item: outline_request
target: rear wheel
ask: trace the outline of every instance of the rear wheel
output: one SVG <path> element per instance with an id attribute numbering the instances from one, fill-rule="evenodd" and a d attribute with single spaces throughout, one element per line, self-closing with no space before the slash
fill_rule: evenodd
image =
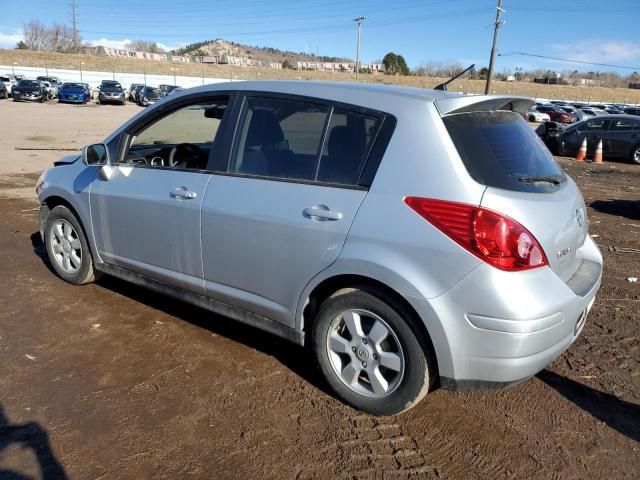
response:
<path id="1" fill-rule="evenodd" d="M 312 329 L 312 346 L 321 372 L 337 396 L 354 407 L 375 415 L 392 415 L 409 409 L 422 399 L 429 389 L 431 379 L 435 374 L 435 362 L 431 361 L 409 323 L 406 313 L 371 293 L 360 289 L 344 289 L 335 293 L 323 303 Z"/>
<path id="2" fill-rule="evenodd" d="M 85 236 L 80 224 L 72 212 L 66 206 L 56 206 L 48 215 L 45 223 L 44 234 L 44 241 L 51 264 L 58 275 L 67 282 L 78 285 L 89 283 L 95 280 L 92 256 Z"/>
<path id="3" fill-rule="evenodd" d="M 636 164 L 640 164 L 640 145 L 636 145 L 638 146 L 635 146 L 631 153 L 630 158 L 631 162 Z"/>

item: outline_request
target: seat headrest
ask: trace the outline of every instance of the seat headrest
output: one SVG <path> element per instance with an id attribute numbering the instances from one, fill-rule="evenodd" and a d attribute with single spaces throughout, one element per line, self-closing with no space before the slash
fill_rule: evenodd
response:
<path id="1" fill-rule="evenodd" d="M 247 134 L 246 147 L 264 147 L 278 144 L 284 140 L 284 135 L 279 123 L 272 111 L 264 109 L 257 109 L 252 111 L 252 114 Z"/>

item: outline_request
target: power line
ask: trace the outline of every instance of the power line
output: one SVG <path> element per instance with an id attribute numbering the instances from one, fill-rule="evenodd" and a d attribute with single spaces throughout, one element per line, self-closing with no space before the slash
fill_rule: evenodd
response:
<path id="1" fill-rule="evenodd" d="M 590 65 L 607 67 L 612 68 L 626 69 L 636 71 L 640 70 L 640 67 L 636 66 L 626 66 L 593 62 L 571 59 L 567 59 L 524 52 L 514 51 L 512 52 L 508 52 L 503 54 L 499 54 L 499 56 L 509 56 L 518 55 L 527 56 L 545 59 L 567 62 Z"/>

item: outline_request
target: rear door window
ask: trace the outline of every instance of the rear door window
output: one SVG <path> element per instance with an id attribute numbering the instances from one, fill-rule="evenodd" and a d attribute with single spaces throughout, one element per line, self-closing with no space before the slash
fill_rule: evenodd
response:
<path id="1" fill-rule="evenodd" d="M 236 144 L 229 171 L 234 173 L 278 179 L 297 180 L 327 184 L 356 185 L 361 172 L 381 125 L 381 116 L 299 99 L 269 98 L 250 96 L 244 102 Z"/>
<path id="2" fill-rule="evenodd" d="M 491 111 L 489 112 L 475 112 L 449 115 L 443 118 L 446 128 L 468 172 L 474 180 L 486 186 L 516 191 L 531 192 L 547 192 L 557 190 L 566 181 L 566 177 L 547 148 L 518 113 L 507 111 Z"/>

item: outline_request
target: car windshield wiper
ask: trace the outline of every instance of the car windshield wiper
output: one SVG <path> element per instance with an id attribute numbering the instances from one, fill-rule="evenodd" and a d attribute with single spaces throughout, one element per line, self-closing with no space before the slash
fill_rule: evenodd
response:
<path id="1" fill-rule="evenodd" d="M 524 183 L 534 183 L 541 182 L 550 183 L 555 185 L 559 185 L 561 183 L 561 179 L 551 176 L 524 176 L 518 178 L 518 181 Z"/>

